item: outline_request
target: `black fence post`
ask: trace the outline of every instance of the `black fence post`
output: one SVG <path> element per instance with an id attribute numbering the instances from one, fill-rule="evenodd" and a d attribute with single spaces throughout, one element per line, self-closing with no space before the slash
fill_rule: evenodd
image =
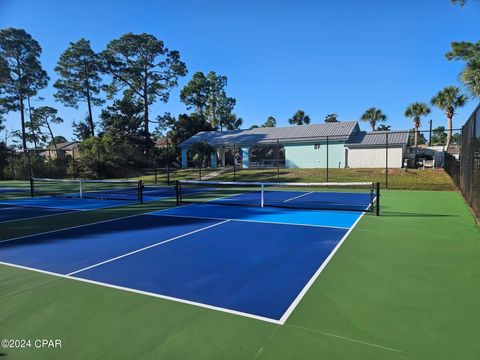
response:
<path id="1" fill-rule="evenodd" d="M 75 148 L 73 148 L 72 151 L 72 162 L 73 178 L 75 181 L 76 177 L 76 163 L 75 152 Z"/>
<path id="2" fill-rule="evenodd" d="M 34 181 L 32 177 L 30 177 L 30 192 L 32 199 L 34 196 Z"/>
<path id="3" fill-rule="evenodd" d="M 327 146 L 326 153 L 326 182 L 329 182 L 329 136 L 326 136 L 326 148 Z"/>
<path id="4" fill-rule="evenodd" d="M 167 161 L 166 165 L 167 175 L 167 185 L 170 185 L 170 151 L 168 137 L 166 138 L 167 156 Z"/>
<path id="5" fill-rule="evenodd" d="M 277 181 L 280 182 L 280 162 L 279 164 L 280 159 L 279 152 L 280 148 L 279 144 L 279 140 L 277 137 L 276 148 L 276 153 L 277 171 Z"/>
<path id="6" fill-rule="evenodd" d="M 30 153 L 27 148 L 26 150 L 25 148 L 27 158 L 27 162 L 28 170 L 29 177 L 33 177 L 33 171 L 31 163 Z"/>
<path id="7" fill-rule="evenodd" d="M 182 200 L 181 199 L 181 186 L 179 181 L 178 180 L 175 182 L 176 200 L 176 204 L 177 206 L 181 205 Z"/>
<path id="8" fill-rule="evenodd" d="M 376 200 L 375 206 L 376 216 L 379 216 L 380 214 L 380 182 L 376 182 Z"/>
<path id="9" fill-rule="evenodd" d="M 143 189 L 144 191 L 143 181 L 141 180 L 139 180 L 138 185 L 138 200 L 140 204 L 143 204 Z"/>
<path id="10" fill-rule="evenodd" d="M 432 132 L 432 119 L 430 119 L 429 122 L 429 137 L 428 146 L 431 146 Z"/>
<path id="11" fill-rule="evenodd" d="M 388 141 L 388 132 L 386 132 L 386 147 L 385 145 L 386 150 L 385 167 L 385 188 L 388 188 L 388 158 L 389 154 Z"/>
<path id="12" fill-rule="evenodd" d="M 233 169 L 233 181 L 236 181 L 236 144 L 234 139 L 233 146 L 233 162 L 234 160 Z"/>

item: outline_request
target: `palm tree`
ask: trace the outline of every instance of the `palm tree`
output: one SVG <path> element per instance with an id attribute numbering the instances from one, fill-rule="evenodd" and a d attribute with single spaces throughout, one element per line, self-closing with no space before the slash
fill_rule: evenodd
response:
<path id="1" fill-rule="evenodd" d="M 193 159 L 195 164 L 199 170 L 199 178 L 201 181 L 202 173 L 202 167 L 208 166 L 208 161 L 211 154 L 215 154 L 215 149 L 205 140 L 193 143 L 190 149 L 194 153 Z"/>
<path id="2" fill-rule="evenodd" d="M 365 111 L 365 112 L 361 117 L 361 121 L 369 122 L 373 132 L 375 129 L 377 122 L 382 122 L 386 121 L 387 117 L 385 114 L 383 114 L 381 109 L 378 109 L 374 107 L 372 107 Z"/>
<path id="3" fill-rule="evenodd" d="M 326 123 L 337 122 L 338 122 L 338 115 L 336 113 L 333 113 L 326 115 L 325 120 Z"/>
<path id="4" fill-rule="evenodd" d="M 234 114 L 229 114 L 227 118 L 222 121 L 223 123 L 223 127 L 224 125 L 227 130 L 239 130 L 243 123 L 243 119 L 240 117 L 238 117 Z"/>
<path id="5" fill-rule="evenodd" d="M 427 104 L 419 102 L 416 102 L 411 104 L 406 108 L 405 112 L 405 116 L 413 119 L 415 132 L 414 141 L 414 145 L 416 150 L 418 143 L 418 130 L 421 125 L 421 117 L 426 115 L 430 113 L 430 109 Z"/>
<path id="6" fill-rule="evenodd" d="M 447 118 L 447 136 L 445 148 L 445 151 L 447 151 L 451 141 L 452 136 L 453 118 L 456 109 L 465 105 L 468 100 L 467 96 L 460 93 L 461 91 L 459 87 L 453 86 L 447 86 L 437 93 L 438 94 L 431 99 L 431 104 L 437 107 L 442 110 L 445 114 Z"/>
<path id="7" fill-rule="evenodd" d="M 310 122 L 310 118 L 308 115 L 307 116 L 303 110 L 298 110 L 293 116 L 293 117 L 288 120 L 290 124 L 295 125 L 300 125 L 309 124 Z"/>
<path id="8" fill-rule="evenodd" d="M 376 131 L 391 131 L 391 127 L 390 125 L 386 125 L 382 124 L 377 127 Z"/>

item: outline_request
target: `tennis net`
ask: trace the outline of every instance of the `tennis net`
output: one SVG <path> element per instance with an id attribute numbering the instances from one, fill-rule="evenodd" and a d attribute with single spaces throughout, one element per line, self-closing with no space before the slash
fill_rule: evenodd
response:
<path id="1" fill-rule="evenodd" d="M 380 206 L 380 190 L 379 183 L 370 182 L 328 183 L 282 183 L 260 182 L 226 182 L 182 180 L 176 183 L 177 205 L 193 203 L 202 203 L 241 206 L 275 207 L 320 210 L 337 210 L 371 212 L 379 216 Z"/>
<path id="2" fill-rule="evenodd" d="M 143 204 L 143 182 L 140 180 L 89 180 L 79 179 L 75 180 L 67 179 L 31 178 L 30 183 L 31 197 L 46 196 L 54 196 L 68 198 L 114 200 L 119 200 L 136 201 Z"/>

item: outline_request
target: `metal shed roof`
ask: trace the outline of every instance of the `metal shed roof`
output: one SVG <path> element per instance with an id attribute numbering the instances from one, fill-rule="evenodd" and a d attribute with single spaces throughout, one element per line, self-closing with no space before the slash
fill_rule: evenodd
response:
<path id="1" fill-rule="evenodd" d="M 375 131 L 373 132 L 361 132 L 351 137 L 348 143 L 345 144 L 345 146 L 350 147 L 385 147 L 387 143 L 387 133 L 388 135 L 388 146 L 407 146 L 409 139 L 409 131 Z"/>
<path id="2" fill-rule="evenodd" d="M 313 142 L 321 140 L 325 140 L 327 136 L 331 137 L 336 140 L 347 140 L 351 135 L 359 130 L 357 121 L 350 121 L 348 122 L 340 122 L 281 127 L 259 128 L 247 130 L 215 131 L 201 132 L 188 139 L 178 146 L 182 148 L 187 148 L 196 142 L 207 141 L 211 146 L 216 147 L 226 146 L 229 147 L 237 146 L 274 143 L 278 140 L 281 144 L 295 142 Z"/>

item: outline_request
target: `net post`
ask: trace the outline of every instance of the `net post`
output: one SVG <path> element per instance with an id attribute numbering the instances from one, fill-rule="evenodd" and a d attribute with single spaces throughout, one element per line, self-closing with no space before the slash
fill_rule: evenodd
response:
<path id="1" fill-rule="evenodd" d="M 375 208 L 375 215 L 378 216 L 380 215 L 380 182 L 376 182 L 375 187 L 376 185 L 376 191 Z"/>
<path id="2" fill-rule="evenodd" d="M 80 178 L 79 183 L 79 198 L 82 199 L 83 197 L 83 190 L 82 181 Z"/>
<path id="3" fill-rule="evenodd" d="M 143 181 L 141 180 L 139 180 L 137 187 L 138 187 L 137 192 L 138 190 L 138 202 L 141 204 L 143 204 L 143 188 L 144 190 Z"/>
<path id="4" fill-rule="evenodd" d="M 264 184 L 261 184 L 261 206 L 263 209 L 264 205 Z"/>
<path id="5" fill-rule="evenodd" d="M 30 192 L 32 199 L 34 196 L 34 180 L 31 176 L 30 178 Z"/>
<path id="6" fill-rule="evenodd" d="M 181 205 L 180 192 L 180 184 L 178 180 L 175 183 L 176 200 L 176 204 L 177 206 Z"/>

